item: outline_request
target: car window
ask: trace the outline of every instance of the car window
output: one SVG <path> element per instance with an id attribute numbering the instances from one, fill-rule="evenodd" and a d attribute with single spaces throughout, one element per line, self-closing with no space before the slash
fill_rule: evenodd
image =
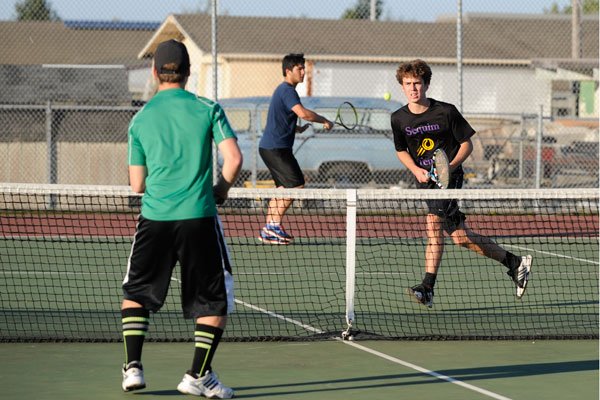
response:
<path id="1" fill-rule="evenodd" d="M 334 127 L 333 132 L 338 133 L 359 133 L 363 134 L 370 131 L 375 131 L 390 130 L 390 111 L 385 110 L 357 108 L 358 120 L 358 128 L 350 132 L 346 130 L 343 126 L 336 124 Z M 337 108 L 317 108 L 314 111 L 335 122 L 337 114 Z M 315 130 L 322 130 L 322 126 L 316 123 Z"/>
<path id="2" fill-rule="evenodd" d="M 237 132 L 241 132 L 250 131 L 252 126 L 251 115 L 250 110 L 232 109 L 226 109 L 226 114 L 232 128 Z"/>
<path id="3" fill-rule="evenodd" d="M 261 110 L 259 111 L 260 115 L 261 131 L 264 131 L 266 127 L 267 118 L 268 112 L 268 110 Z"/>
<path id="4" fill-rule="evenodd" d="M 348 98 L 306 97 L 301 100 L 305 107 L 314 111 L 324 116 L 330 120 L 335 121 L 337 113 L 337 106 L 346 100 L 350 101 L 355 105 L 358 115 L 358 128 L 350 132 L 337 123 L 333 130 L 327 133 L 350 134 L 366 134 L 372 132 L 390 131 L 390 116 L 393 111 L 399 108 L 402 104 L 398 102 L 369 98 Z M 221 104 L 226 111 L 233 128 L 239 133 L 258 131 L 259 136 L 265 130 L 270 97 L 250 97 L 244 98 L 221 99 Z M 315 123 L 309 132 L 323 132 L 323 125 Z M 256 119 L 259 125 L 257 130 L 255 126 Z M 298 121 L 303 125 L 307 121 Z"/>
<path id="5" fill-rule="evenodd" d="M 372 110 L 369 115 L 368 125 L 375 130 L 387 130 L 391 129 L 390 118 L 390 112 L 382 110 Z"/>

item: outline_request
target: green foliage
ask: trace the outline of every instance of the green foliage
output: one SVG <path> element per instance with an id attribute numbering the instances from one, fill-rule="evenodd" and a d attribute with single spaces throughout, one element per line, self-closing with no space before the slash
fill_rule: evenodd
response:
<path id="1" fill-rule="evenodd" d="M 599 0 L 582 0 L 582 14 L 586 15 L 591 14 L 598 14 L 599 10 L 600 10 L 599 5 Z M 546 13 L 553 14 L 572 14 L 572 5 L 567 5 L 562 8 L 556 3 L 553 3 L 549 9 L 543 11 Z"/>
<path id="2" fill-rule="evenodd" d="M 15 4 L 15 8 L 17 15 L 17 21 L 59 21 L 60 19 L 58 15 L 51 7 L 50 3 L 45 0 L 23 0 Z"/>
<path id="3" fill-rule="evenodd" d="M 357 4 L 353 7 L 345 10 L 340 19 L 370 19 L 370 0 L 358 0 Z M 383 7 L 383 0 L 376 0 L 375 11 L 377 21 L 381 18 Z"/>

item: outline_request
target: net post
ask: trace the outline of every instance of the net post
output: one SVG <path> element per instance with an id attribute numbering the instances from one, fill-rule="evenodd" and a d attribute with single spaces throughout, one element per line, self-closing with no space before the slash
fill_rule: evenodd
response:
<path id="1" fill-rule="evenodd" d="M 342 334 L 343 339 L 352 340 L 351 329 L 355 319 L 354 308 L 355 277 L 356 245 L 356 219 L 357 197 L 357 193 L 356 189 L 347 189 L 346 192 L 346 316 L 347 328 Z"/>

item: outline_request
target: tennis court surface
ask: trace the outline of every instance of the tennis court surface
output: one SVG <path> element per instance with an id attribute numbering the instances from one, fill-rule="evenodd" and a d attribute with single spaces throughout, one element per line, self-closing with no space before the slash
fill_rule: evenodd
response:
<path id="1" fill-rule="evenodd" d="M 409 190 L 295 190 L 236 189 L 220 211 L 235 269 L 237 310 L 231 317 L 217 367 L 224 381 L 238 389 L 238 398 L 381 398 L 385 396 L 472 399 L 481 398 L 567 398 L 571 387 L 582 391 L 578 398 L 598 398 L 598 191 L 586 190 L 437 191 L 426 195 L 459 199 L 471 229 L 492 237 L 510 252 L 533 255 L 533 277 L 524 299 L 516 300 L 514 285 L 500 264 L 449 244 L 446 248 L 432 309 L 416 305 L 403 292 L 420 281 L 423 273 L 425 194 Z M 0 374 L 7 398 L 20 398 L 14 373 L 39 366 L 44 372 L 48 398 L 76 398 L 93 374 L 103 398 L 121 398 L 127 394 L 118 393 L 122 353 L 119 306 L 122 280 L 141 199 L 124 187 L 1 184 L 0 189 L 0 300 L 0 360 L 10 360 L 11 369 Z M 174 387 L 181 376 L 161 373 L 187 369 L 188 343 L 162 343 L 191 341 L 193 326 L 182 320 L 179 308 L 178 268 L 165 309 L 153 316 L 144 356 L 150 388 L 140 393 L 150 397 L 176 394 Z M 261 244 L 256 238 L 264 220 L 267 199 L 284 195 L 296 199 L 285 224 L 297 239 L 291 246 Z M 355 342 L 336 341 L 344 330 L 354 336 Z M 86 368 L 72 368 L 80 361 Z M 28 390 L 38 393 L 35 383 Z"/>
<path id="2" fill-rule="evenodd" d="M 592 340 L 564 341 L 386 341 L 351 342 L 387 356 L 389 360 L 339 341 L 293 342 L 265 342 L 223 343 L 219 349 L 215 366 L 223 382 L 236 388 L 236 398 L 259 400 L 326 400 L 401 399 L 422 398 L 452 400 L 517 399 L 576 399 L 593 400 L 598 399 L 598 343 Z M 146 399 L 184 398 L 175 389 L 190 361 L 192 343 L 148 343 L 143 351 L 147 388 L 139 392 L 123 393 L 120 386 L 120 367 L 122 360 L 122 343 L 1 343 L 0 348 L 0 385 L 3 399 L 48 399 L 52 400 L 91 399 Z"/>

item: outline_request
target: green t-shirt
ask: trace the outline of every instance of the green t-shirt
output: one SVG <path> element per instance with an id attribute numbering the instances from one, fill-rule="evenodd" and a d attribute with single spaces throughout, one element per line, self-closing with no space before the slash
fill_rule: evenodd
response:
<path id="1" fill-rule="evenodd" d="M 208 99 L 197 96 L 183 89 L 169 89 L 159 91 L 134 117 L 129 125 L 128 148 L 128 165 L 146 166 L 148 174 L 146 178 L 146 189 L 142 199 L 141 213 L 146 219 L 162 221 L 180 220 L 212 216 L 216 215 L 216 207 L 213 195 L 212 141 L 219 144 L 222 140 L 236 136 L 219 104 Z"/>

